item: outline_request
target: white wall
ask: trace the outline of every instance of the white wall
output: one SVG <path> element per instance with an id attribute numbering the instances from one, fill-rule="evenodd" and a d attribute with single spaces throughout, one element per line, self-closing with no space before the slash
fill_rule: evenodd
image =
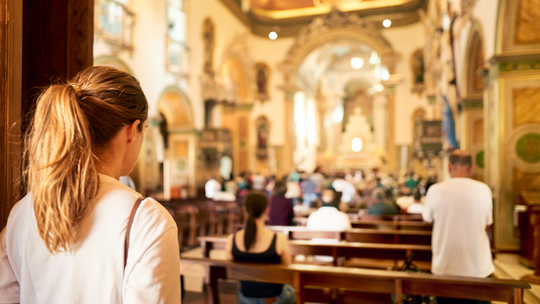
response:
<path id="1" fill-rule="evenodd" d="M 273 41 L 268 38 L 250 35 L 249 43 L 250 49 L 250 55 L 254 62 L 263 62 L 267 64 L 270 69 L 271 73 L 269 81 L 269 95 L 270 99 L 264 103 L 256 102 L 252 111 L 252 125 L 259 116 L 264 115 L 269 119 L 271 126 L 269 141 L 269 145 L 273 146 L 276 145 L 280 146 L 286 144 L 284 140 L 285 138 L 285 92 L 278 87 L 284 84 L 283 74 L 279 69 L 279 65 L 285 58 L 288 51 L 293 45 L 295 41 L 294 38 L 279 38 Z M 255 141 L 255 136 L 252 136 L 253 144 Z"/>
<path id="2" fill-rule="evenodd" d="M 416 93 L 412 93 L 413 80 L 413 76 L 410 64 L 410 58 L 417 49 L 425 47 L 425 31 L 422 23 L 417 23 L 412 25 L 400 27 L 384 29 L 382 31 L 383 36 L 390 42 L 395 52 L 399 53 L 401 57 L 396 66 L 395 74 L 400 74 L 404 76 L 404 81 L 395 87 L 395 141 L 396 145 L 408 145 L 412 144 L 413 136 L 412 116 L 415 109 L 420 106 L 425 108 L 428 113 L 428 119 L 432 119 L 431 114 L 430 107 L 424 94 L 420 95 Z"/>
<path id="3" fill-rule="evenodd" d="M 110 56 L 118 58 L 126 64 L 132 71 L 134 75 L 140 82 L 150 105 L 149 117 L 157 117 L 158 113 L 157 105 L 160 95 L 167 86 L 171 85 L 175 85 L 186 91 L 186 80 L 178 81 L 171 74 L 166 71 L 165 62 L 165 48 L 167 29 L 167 11 L 166 0 L 155 0 L 151 1 L 143 0 L 131 0 L 130 4 L 130 8 L 135 14 L 135 22 L 133 36 L 134 51 L 131 55 L 129 52 L 123 51 L 117 54 L 104 42 L 98 39 L 94 45 L 94 58 L 105 56 Z"/>
<path id="4" fill-rule="evenodd" d="M 204 60 L 204 52 L 203 29 L 204 21 L 208 16 L 214 24 L 214 70 L 217 74 L 222 64 L 225 50 L 232 40 L 239 35 L 245 35 L 248 30 L 219 0 L 185 0 L 187 7 L 187 41 L 190 51 L 190 61 L 189 84 L 188 96 L 192 102 L 195 114 L 194 120 L 195 128 L 200 129 L 204 128 L 204 100 L 202 100 L 201 83 L 201 77 L 203 72 Z"/>

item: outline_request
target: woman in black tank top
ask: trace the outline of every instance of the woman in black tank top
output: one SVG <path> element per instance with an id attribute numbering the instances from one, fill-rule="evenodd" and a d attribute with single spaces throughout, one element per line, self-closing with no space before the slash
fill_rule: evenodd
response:
<path id="1" fill-rule="evenodd" d="M 245 204 L 248 217 L 245 228 L 229 236 L 226 248 L 227 259 L 242 262 L 261 263 L 290 264 L 291 259 L 289 245 L 284 235 L 275 233 L 264 227 L 268 216 L 268 202 L 265 194 L 261 192 L 251 192 L 246 197 Z M 241 281 L 241 289 L 238 295 L 239 304 L 265 304 L 269 303 L 280 304 L 291 304 L 295 302 L 295 292 L 293 287 L 287 284 L 276 284 L 255 282 Z"/>

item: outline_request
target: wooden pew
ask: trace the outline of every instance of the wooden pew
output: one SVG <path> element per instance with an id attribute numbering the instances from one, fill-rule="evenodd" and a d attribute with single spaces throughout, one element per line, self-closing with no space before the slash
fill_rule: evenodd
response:
<path id="1" fill-rule="evenodd" d="M 383 228 L 388 229 L 411 230 L 432 231 L 432 224 L 425 223 L 418 221 L 403 221 L 389 220 L 367 219 L 359 219 L 357 220 L 351 220 L 351 224 L 353 228 L 365 228 L 378 229 Z"/>
<path id="2" fill-rule="evenodd" d="M 315 238 L 324 238 L 342 240 L 350 242 L 382 243 L 387 244 L 406 244 L 427 245 L 431 245 L 432 231 L 410 230 L 382 229 L 353 229 L 345 231 L 338 231 L 334 232 L 330 231 L 319 231 L 313 230 L 300 226 L 265 226 L 270 230 L 283 233 L 291 240 L 309 240 Z"/>
<path id="3" fill-rule="evenodd" d="M 522 304 L 523 289 L 529 289 L 530 285 L 524 281 L 444 276 L 438 276 L 429 274 L 349 268 L 294 264 L 289 266 L 272 264 L 254 264 L 195 258 L 183 258 L 180 265 L 193 264 L 203 265 L 206 270 L 205 283 L 207 287 L 208 304 L 220 304 L 218 285 L 220 279 L 228 279 L 274 283 L 284 283 L 292 285 L 296 289 L 297 303 L 302 304 L 307 301 L 321 302 L 320 292 L 316 294 L 317 298 L 313 299 L 313 287 L 333 288 L 340 295 L 337 299 L 338 303 L 381 303 L 381 298 L 371 302 L 366 294 L 386 294 L 384 298 L 390 303 L 390 294 L 394 293 L 397 299 L 396 303 L 401 303 L 402 294 L 416 294 L 490 301 L 500 301 L 515 304 Z"/>
<path id="4" fill-rule="evenodd" d="M 366 213 L 367 214 L 360 215 L 356 213 L 347 213 L 350 219 L 363 219 L 384 220 L 390 220 L 395 221 L 393 220 L 402 221 L 423 221 L 422 215 L 420 214 L 409 214 L 387 215 L 370 215 Z"/>
<path id="5" fill-rule="evenodd" d="M 379 260 L 392 261 L 394 267 L 400 261 L 404 261 L 410 254 L 415 253 L 414 262 L 431 262 L 432 255 L 431 246 L 421 245 L 378 244 L 374 243 L 363 243 L 341 242 L 333 244 L 325 244 L 311 241 L 301 240 L 291 240 L 289 243 L 292 256 L 302 255 L 311 256 L 315 255 L 324 256 L 333 256 L 333 265 L 336 266 L 340 263 L 341 258 L 350 259 L 368 259 L 371 261 L 363 260 L 359 260 L 354 266 L 370 265 L 375 264 L 370 260 Z M 204 258 L 208 258 L 211 250 L 224 250 L 227 240 L 225 237 L 199 237 Z M 382 266 L 387 267 L 387 263 Z"/>
<path id="6" fill-rule="evenodd" d="M 388 218 L 370 217 L 372 216 L 355 218 L 350 216 L 351 224 L 353 228 L 364 228 L 377 229 L 381 228 L 388 229 L 413 230 L 432 231 L 432 224 L 425 223 L 417 219 L 405 220 L 407 219 L 400 219 L 399 217 L 393 218 Z M 306 226 L 307 222 L 307 217 L 295 217 L 294 220 L 299 226 Z"/>

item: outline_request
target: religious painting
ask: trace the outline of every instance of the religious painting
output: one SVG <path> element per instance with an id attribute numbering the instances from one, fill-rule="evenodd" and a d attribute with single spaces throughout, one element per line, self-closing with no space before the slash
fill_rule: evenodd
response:
<path id="1" fill-rule="evenodd" d="M 213 56 L 215 44 L 214 26 L 212 21 L 208 18 L 204 20 L 203 31 L 203 37 L 204 47 L 204 66 L 203 68 L 206 73 L 212 76 L 214 75 L 213 64 Z"/>
<path id="2" fill-rule="evenodd" d="M 266 159 L 268 156 L 268 150 L 269 128 L 269 123 L 266 117 L 259 117 L 256 122 L 256 127 L 257 143 L 256 156 L 260 159 Z"/>
<path id="3" fill-rule="evenodd" d="M 258 99 L 263 102 L 269 99 L 268 92 L 269 91 L 268 86 L 269 74 L 269 70 L 268 66 L 264 63 L 257 63 L 255 66 L 255 74 L 257 93 L 257 99 Z"/>
<path id="4" fill-rule="evenodd" d="M 424 80 L 425 66 L 423 50 L 418 48 L 413 54 L 410 61 L 411 68 L 413 76 L 413 86 L 412 91 L 416 93 L 421 94 L 425 88 Z"/>

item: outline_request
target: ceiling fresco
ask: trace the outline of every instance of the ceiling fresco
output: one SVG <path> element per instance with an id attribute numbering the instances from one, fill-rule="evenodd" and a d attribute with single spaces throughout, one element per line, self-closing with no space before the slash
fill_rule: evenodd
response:
<path id="1" fill-rule="evenodd" d="M 427 7 L 428 0 L 219 0 L 224 4 L 245 24 L 250 27 L 253 33 L 263 36 L 267 36 L 269 31 L 279 29 L 279 37 L 295 36 L 300 28 L 308 24 L 316 17 L 330 13 L 334 9 L 343 12 L 351 12 L 356 13 L 363 18 L 376 23 L 380 23 L 386 18 L 392 18 L 392 26 L 399 26 L 411 24 L 419 21 L 418 9 Z"/>

